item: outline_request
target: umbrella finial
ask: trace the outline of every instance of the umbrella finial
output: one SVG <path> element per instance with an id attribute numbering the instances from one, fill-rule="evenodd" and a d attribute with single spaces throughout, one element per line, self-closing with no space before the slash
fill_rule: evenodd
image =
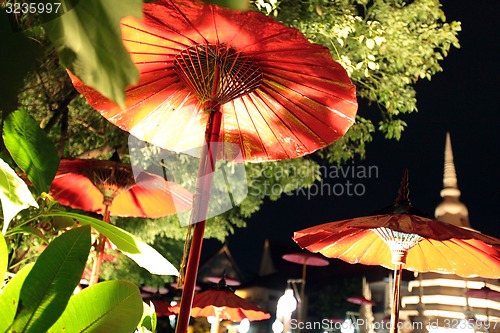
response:
<path id="1" fill-rule="evenodd" d="M 411 207 L 411 203 L 409 199 L 409 187 L 408 170 L 406 167 L 404 170 L 399 192 L 394 204 L 394 213 L 407 213 Z"/>
<path id="2" fill-rule="evenodd" d="M 224 270 L 221 279 L 220 279 L 215 288 L 217 290 L 227 290 L 234 291 L 230 288 L 229 288 L 226 282 L 226 272 L 224 268 Z"/>

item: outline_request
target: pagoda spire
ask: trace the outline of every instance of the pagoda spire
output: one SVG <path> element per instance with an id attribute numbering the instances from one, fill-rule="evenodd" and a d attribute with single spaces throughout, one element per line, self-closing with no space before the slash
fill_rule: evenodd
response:
<path id="1" fill-rule="evenodd" d="M 450 136 L 450 132 L 447 132 L 446 138 L 445 151 L 444 170 L 443 185 L 443 189 L 445 191 L 444 195 L 448 195 L 455 196 L 459 197 L 461 193 L 458 188 L 457 176 L 454 162 L 453 153 Z M 450 189 L 453 191 L 446 191 Z M 443 190 L 441 196 L 443 197 Z"/>
<path id="2" fill-rule="evenodd" d="M 436 219 L 462 227 L 470 228 L 467 208 L 460 200 L 461 191 L 458 188 L 458 183 L 451 142 L 450 134 L 448 131 L 446 138 L 444 161 L 443 188 L 440 193 L 443 200 L 436 208 L 435 213 Z"/>
<path id="3" fill-rule="evenodd" d="M 271 254 L 270 248 L 270 244 L 268 239 L 265 240 L 265 241 L 263 253 L 260 265 L 259 274 L 259 276 L 264 276 L 272 274 L 278 271 L 276 269 L 274 266 Z"/>

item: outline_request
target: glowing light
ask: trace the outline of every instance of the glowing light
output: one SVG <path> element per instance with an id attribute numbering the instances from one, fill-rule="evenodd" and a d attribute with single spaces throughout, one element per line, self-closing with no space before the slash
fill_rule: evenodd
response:
<path id="1" fill-rule="evenodd" d="M 250 327 L 250 321 L 246 318 L 240 322 L 240 323 L 238 327 L 238 332 L 241 333 L 247 333 L 249 331 Z"/>
<path id="2" fill-rule="evenodd" d="M 284 328 L 284 326 L 282 322 L 277 319 L 276 319 L 274 323 L 272 325 L 272 331 L 275 333 L 279 333 L 283 332 Z"/>
<path id="3" fill-rule="evenodd" d="M 293 289 L 289 288 L 288 287 L 285 291 L 284 295 L 279 298 L 277 305 L 277 316 L 279 316 L 279 314 L 284 315 L 288 315 L 295 311 L 297 307 L 297 302 L 294 296 L 293 295 Z"/>
<path id="4" fill-rule="evenodd" d="M 354 333 L 355 331 L 355 329 L 352 320 L 348 318 L 342 323 L 341 328 L 341 333 Z"/>

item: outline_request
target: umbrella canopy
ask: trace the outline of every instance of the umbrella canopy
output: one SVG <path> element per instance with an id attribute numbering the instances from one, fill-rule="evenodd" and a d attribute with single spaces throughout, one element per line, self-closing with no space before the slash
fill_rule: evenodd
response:
<path id="1" fill-rule="evenodd" d="M 374 301 L 370 300 L 363 296 L 359 295 L 357 296 L 352 296 L 347 298 L 347 301 L 354 304 L 361 305 L 374 305 L 376 304 Z"/>
<path id="2" fill-rule="evenodd" d="M 114 161 L 74 159 L 62 159 L 49 192 L 60 204 L 103 215 L 103 221 L 110 223 L 110 216 L 156 218 L 172 214 L 191 208 L 192 197 L 191 193 L 178 184 L 166 181 L 162 177 L 143 171 L 135 178 L 131 166 Z M 106 239 L 104 235 L 100 235 L 96 249 L 97 256 L 94 261 L 90 282 L 91 285 L 97 283 L 104 255 L 104 250 Z"/>
<path id="3" fill-rule="evenodd" d="M 231 144 L 222 150 L 229 160 L 233 158 L 234 145 L 239 146 L 246 161 L 278 160 L 302 156 L 328 145 L 340 138 L 354 122 L 357 109 L 354 86 L 341 66 L 333 60 L 327 48 L 310 43 L 298 30 L 283 26 L 270 17 L 254 12 L 240 12 L 197 1 L 164 1 L 144 5 L 144 17 L 142 21 L 134 18 L 123 19 L 121 25 L 123 41 L 140 73 L 139 83 L 126 89 L 126 108 L 122 109 L 72 76 L 73 84 L 87 99 L 90 104 L 111 122 L 139 138 L 169 150 L 184 151 L 202 145 L 209 113 L 204 112 L 207 101 L 221 106 L 222 124 L 218 141 Z M 219 82 L 214 82 L 215 71 L 219 72 Z"/>
<path id="4" fill-rule="evenodd" d="M 208 290 L 195 295 L 191 311 L 191 317 L 203 317 L 216 316 L 219 308 L 223 310 L 220 313 L 219 319 L 228 320 L 235 322 L 239 322 L 246 318 L 251 321 L 270 319 L 270 314 L 264 311 L 259 307 L 253 303 L 242 298 L 236 295 L 230 289 L 222 290 L 212 289 L 214 290 Z M 173 313 L 178 313 L 181 306 L 177 305 L 169 308 Z"/>
<path id="5" fill-rule="evenodd" d="M 218 283 L 216 288 L 194 295 L 190 316 L 195 317 L 205 317 L 214 316 L 215 318 L 212 324 L 212 328 L 211 332 L 218 332 L 219 320 L 229 320 L 235 322 L 240 322 L 244 319 L 251 321 L 265 320 L 270 318 L 270 314 L 262 310 L 259 306 L 236 295 L 232 290 L 227 287 L 225 279 L 221 278 Z M 181 308 L 179 304 L 168 308 L 174 313 L 180 313 Z"/>
<path id="6" fill-rule="evenodd" d="M 399 311 L 399 292 L 402 268 L 419 272 L 433 272 L 455 274 L 464 277 L 500 278 L 500 240 L 477 232 L 412 214 L 415 210 L 411 206 L 408 196 L 409 195 L 407 172 L 405 171 L 399 194 L 392 208 L 392 213 L 369 216 L 328 223 L 295 232 L 293 239 L 301 247 L 313 252 L 318 252 L 328 257 L 341 259 L 350 263 L 359 263 L 369 265 L 379 265 L 389 268 L 395 268 L 395 278 L 391 319 L 391 332 L 395 332 Z"/>
<path id="7" fill-rule="evenodd" d="M 309 266 L 325 266 L 329 265 L 329 264 L 328 260 L 317 255 L 313 254 L 309 252 L 299 252 L 295 253 L 292 253 L 283 255 L 282 257 L 284 260 L 298 264 Z"/>
<path id="8" fill-rule="evenodd" d="M 299 307 L 298 316 L 298 321 L 301 322 L 303 318 L 303 301 L 305 296 L 306 274 L 307 266 L 325 266 L 329 265 L 328 260 L 322 258 L 318 255 L 313 254 L 309 252 L 297 252 L 283 255 L 282 258 L 287 261 L 302 265 L 303 266 L 302 271 L 301 286 Z M 300 328 L 298 328 L 296 332 L 300 332 Z"/>
<path id="9" fill-rule="evenodd" d="M 191 208 L 192 194 L 177 183 L 166 181 L 162 177 L 143 171 L 135 178 L 131 166 L 113 161 L 73 159 L 63 159 L 60 163 L 59 169 L 51 185 L 50 193 L 59 203 L 79 209 L 104 215 L 105 208 L 109 205 L 109 212 L 111 216 L 156 218 L 176 213 Z"/>
<path id="10" fill-rule="evenodd" d="M 225 277 L 225 281 L 228 286 L 238 286 L 242 283 L 240 281 L 231 278 Z M 221 278 L 216 276 L 206 277 L 206 281 L 213 283 L 217 283 L 219 282 Z"/>
<path id="11" fill-rule="evenodd" d="M 400 242 L 402 248 L 414 240 L 420 240 L 412 247 L 407 249 L 404 268 L 411 271 L 422 272 L 450 273 L 465 277 L 475 277 L 496 278 L 500 277 L 500 254 L 498 248 L 500 240 L 472 230 L 465 229 L 446 223 L 410 214 L 387 214 L 355 218 L 342 221 L 323 224 L 295 232 L 294 239 L 299 245 L 313 252 L 319 252 L 328 257 L 341 259 L 352 264 L 357 263 L 368 265 L 380 265 L 390 269 L 394 268 L 392 249 L 382 237 L 388 236 L 398 242 L 398 238 L 403 238 Z"/>
<path id="12" fill-rule="evenodd" d="M 167 301 L 160 299 L 151 299 L 150 302 L 152 302 L 154 306 L 156 314 L 159 317 L 167 317 L 173 314 L 174 313 L 169 310 L 169 303 L 167 303 Z"/>
<path id="13" fill-rule="evenodd" d="M 500 299 L 500 292 L 492 289 L 486 286 L 485 286 L 480 289 L 473 289 L 469 290 L 465 293 L 467 296 L 493 300 Z"/>

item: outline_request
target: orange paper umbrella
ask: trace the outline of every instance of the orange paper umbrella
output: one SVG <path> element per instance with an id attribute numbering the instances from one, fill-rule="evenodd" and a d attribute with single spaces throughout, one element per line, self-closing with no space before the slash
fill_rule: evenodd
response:
<path id="1" fill-rule="evenodd" d="M 391 213 L 357 218 L 319 225 L 296 232 L 293 237 L 299 246 L 313 252 L 318 252 L 330 258 L 339 258 L 350 263 L 359 263 L 369 265 L 379 265 L 389 268 L 395 268 L 395 278 L 393 298 L 393 311 L 391 317 L 391 333 L 395 330 L 399 312 L 399 291 L 402 267 L 410 271 L 448 273 L 465 277 L 500 278 L 500 240 L 471 230 L 412 214 L 413 210 L 408 198 L 407 174 L 405 173 L 399 195 Z"/>
<path id="2" fill-rule="evenodd" d="M 60 203 L 74 208 L 105 215 L 106 206 L 108 207 L 110 216 L 156 218 L 183 211 L 191 207 L 192 194 L 177 183 L 166 181 L 162 177 L 143 171 L 135 178 L 131 166 L 113 161 L 74 159 L 62 159 L 58 171 L 51 185 L 50 194 Z"/>
<path id="3" fill-rule="evenodd" d="M 192 194 L 178 184 L 167 181 L 161 177 L 147 172 L 142 172 L 135 178 L 131 166 L 113 161 L 73 159 L 62 159 L 59 168 L 53 181 L 49 192 L 59 203 L 75 208 L 104 215 L 102 220 L 109 223 L 109 216 L 136 217 L 156 218 L 176 213 L 191 208 Z M 97 255 L 90 280 L 91 285 L 97 282 L 103 258 L 106 238 L 101 234 L 96 251 Z"/>
<path id="4" fill-rule="evenodd" d="M 72 76 L 73 84 L 87 99 L 89 103 L 111 122 L 140 139 L 174 151 L 183 151 L 206 145 L 200 156 L 199 176 L 191 221 L 195 225 L 186 271 L 186 277 L 177 331 L 183 333 L 187 331 L 189 311 L 192 301 L 212 184 L 216 158 L 233 159 L 240 151 L 244 160 L 256 162 L 285 159 L 303 156 L 330 144 L 343 136 L 354 121 L 357 108 L 354 86 L 341 66 L 333 60 L 327 48 L 312 44 L 297 30 L 283 26 L 270 17 L 254 12 L 240 12 L 197 1 L 161 0 L 155 3 L 144 4 L 144 19 L 126 18 L 121 23 L 123 41 L 140 73 L 139 83 L 126 89 L 126 106 L 123 110 Z"/>
<path id="5" fill-rule="evenodd" d="M 193 317 L 205 317 L 214 316 L 215 318 L 213 325 L 216 325 L 212 332 L 218 332 L 219 320 L 229 320 L 235 322 L 240 322 L 245 318 L 251 321 L 265 320 L 270 318 L 270 314 L 262 310 L 259 306 L 236 295 L 226 286 L 225 279 L 220 279 L 216 288 L 196 294 L 194 297 L 192 307 L 190 314 Z M 181 306 L 177 305 L 169 308 L 169 310 L 175 313 L 179 313 Z"/>

